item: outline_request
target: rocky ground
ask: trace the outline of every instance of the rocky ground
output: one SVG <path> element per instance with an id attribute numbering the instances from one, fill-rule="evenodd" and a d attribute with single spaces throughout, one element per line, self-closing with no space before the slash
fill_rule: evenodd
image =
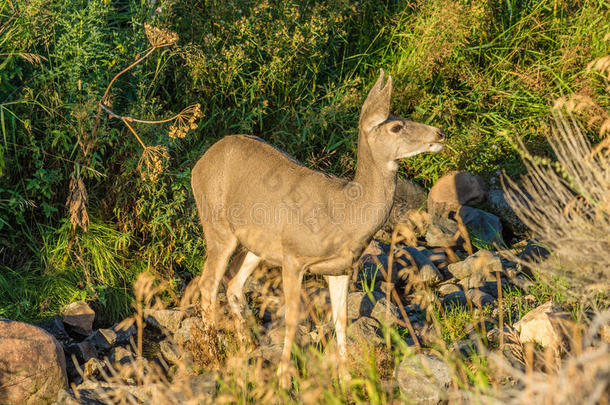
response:
<path id="1" fill-rule="evenodd" d="M 401 362 L 389 374 L 389 384 L 415 403 L 436 404 L 448 400 L 447 391 L 452 380 L 449 364 L 426 349 L 437 344 L 438 335 L 434 330 L 434 317 L 457 308 L 468 308 L 482 319 L 482 323 L 465 334 L 466 338 L 452 342 L 452 349 L 467 356 L 480 350 L 481 338 L 511 359 L 511 353 L 498 346 L 498 342 L 518 344 L 532 341 L 559 354 L 565 338 L 559 325 L 569 317 L 550 301 L 528 313 L 510 327 L 506 321 L 500 329 L 498 296 L 510 286 L 523 292 L 525 299 L 533 280 L 529 265 L 548 253 L 526 238 L 525 228 L 511 210 L 502 190 L 488 190 L 481 179 L 469 173 L 450 173 L 438 181 L 428 195 L 414 183 L 400 181 L 391 218 L 363 253 L 348 298 L 349 338 L 352 343 L 362 339 L 371 344 L 384 346 L 383 325 L 393 325 L 407 345 L 421 348 L 416 355 Z M 217 389 L 215 375 L 201 367 L 201 354 L 191 350 L 195 338 L 200 346 L 205 323 L 194 311 L 179 309 L 149 309 L 144 311 L 142 336 L 138 336 L 136 323 L 93 329 L 96 314 L 85 302 L 76 302 L 63 309 L 62 315 L 34 326 L 7 320 L 0 321 L 0 356 L 2 360 L 0 402 L 10 404 L 26 403 L 91 404 L 116 401 L 116 391 L 136 402 L 149 403 L 160 390 L 168 402 L 184 403 L 186 392 L 195 393 L 204 401 L 213 399 Z M 245 286 L 259 328 L 250 357 L 263 359 L 270 365 L 277 364 L 283 337 L 281 283 L 255 278 Z M 328 292 L 322 279 L 313 276 L 305 281 L 306 307 L 314 308 L 300 325 L 297 340 L 300 345 L 324 346 L 331 338 Z M 137 370 L 156 370 L 160 378 L 146 380 Z M 142 357 L 138 356 L 138 341 L 141 337 Z M 214 347 L 207 355 L 219 356 Z M 514 313 L 510 318 L 514 321 L 522 314 Z M 520 368 L 519 358 L 511 361 Z M 278 277 L 271 271 L 268 278 Z"/>

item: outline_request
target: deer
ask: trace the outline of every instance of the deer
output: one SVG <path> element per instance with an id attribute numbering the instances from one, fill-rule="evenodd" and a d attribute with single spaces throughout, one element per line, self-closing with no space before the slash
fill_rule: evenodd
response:
<path id="1" fill-rule="evenodd" d="M 348 180 L 308 168 L 286 153 L 257 137 L 249 135 L 228 135 L 212 145 L 193 167 L 191 184 L 203 230 L 207 256 L 198 284 L 203 312 L 215 314 L 218 289 L 234 253 L 239 248 L 242 253 L 235 276 L 227 283 L 226 294 L 230 311 L 240 318 L 247 304 L 242 289 L 248 278 L 261 262 L 280 268 L 285 305 L 285 334 L 278 372 L 281 384 L 285 387 L 294 371 L 290 362 L 293 342 L 300 315 L 302 281 L 306 272 L 327 276 L 339 363 L 343 363 L 346 357 L 347 299 L 351 272 L 362 252 L 389 217 L 394 198 L 399 160 L 426 152 L 437 152 L 443 149 L 444 132 L 439 128 L 406 120 L 389 114 L 393 80 L 390 75 L 386 82 L 384 71 L 380 68 L 380 74 L 361 108 L 357 149 L 357 166 L 353 179 Z"/>

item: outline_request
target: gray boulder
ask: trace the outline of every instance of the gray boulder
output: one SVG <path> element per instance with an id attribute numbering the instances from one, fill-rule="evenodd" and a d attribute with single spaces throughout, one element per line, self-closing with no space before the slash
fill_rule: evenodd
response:
<path id="1" fill-rule="evenodd" d="M 502 223 L 498 217 L 485 211 L 472 207 L 464 206 L 459 209 L 458 214 L 461 218 L 469 233 L 471 240 L 474 239 L 479 242 L 477 243 L 486 245 L 493 244 L 503 245 L 502 232 Z"/>
<path id="2" fill-rule="evenodd" d="M 376 319 L 368 317 L 362 317 L 349 325 L 347 329 L 347 337 L 349 341 L 355 344 L 365 342 L 378 345 L 384 344 L 381 333 L 381 325 Z"/>
<path id="3" fill-rule="evenodd" d="M 95 317 L 95 313 L 87 303 L 83 301 L 76 301 L 64 307 L 61 312 L 62 314 L 64 324 L 68 325 L 74 331 L 84 336 L 91 334 L 93 324 Z"/>
<path id="4" fill-rule="evenodd" d="M 433 186 L 428 195 L 427 205 L 429 214 L 436 214 L 445 215 L 453 211 L 457 211 L 461 206 L 478 204 L 485 199 L 487 190 L 484 182 L 480 177 L 468 172 L 451 172 L 438 180 Z"/>
<path id="5" fill-rule="evenodd" d="M 398 307 L 392 302 L 388 302 L 384 296 L 376 302 L 370 316 L 375 319 L 381 323 L 386 324 L 390 326 L 396 323 L 396 319 L 400 319 L 400 311 Z"/>
<path id="6" fill-rule="evenodd" d="M 439 404 L 447 399 L 447 391 L 452 381 L 450 368 L 445 362 L 434 356 L 426 354 L 417 354 L 402 361 L 397 367 L 395 371 L 395 376 L 402 395 L 404 399 L 411 403 L 419 405 L 435 405 Z"/>
<path id="7" fill-rule="evenodd" d="M 418 270 L 418 275 L 421 281 L 426 284 L 435 284 L 440 282 L 443 278 L 442 274 L 439 271 L 434 263 L 430 260 L 429 256 L 425 254 L 417 248 L 413 247 L 405 246 L 404 248 L 410 255 L 415 262 Z"/>
<path id="8" fill-rule="evenodd" d="M 347 303 L 348 319 L 356 319 L 365 316 L 370 316 L 376 302 L 384 296 L 382 293 L 373 290 L 370 295 L 365 292 L 359 291 L 355 292 L 349 293 Z"/>
<path id="9" fill-rule="evenodd" d="M 487 196 L 489 208 L 490 212 L 498 216 L 510 231 L 517 235 L 523 235 L 528 232 L 528 228 L 516 214 L 507 201 L 505 191 L 501 190 L 490 190 Z"/>
<path id="10" fill-rule="evenodd" d="M 59 391 L 67 386 L 66 367 L 64 353 L 61 346 L 54 337 L 42 329 L 25 323 L 0 319 L 0 403 L 10 405 L 50 403 L 56 399 Z"/>
<path id="11" fill-rule="evenodd" d="M 495 273 L 503 271 L 502 261 L 496 254 L 487 250 L 480 250 L 462 261 L 450 264 L 448 267 L 449 272 L 457 279 L 460 280 L 474 276 L 481 277 L 487 281 L 495 281 Z"/>
<path id="12" fill-rule="evenodd" d="M 186 315 L 184 311 L 173 309 L 144 309 L 144 319 L 147 324 L 163 331 L 168 331 L 174 333 L 178 330 L 182 321 Z"/>

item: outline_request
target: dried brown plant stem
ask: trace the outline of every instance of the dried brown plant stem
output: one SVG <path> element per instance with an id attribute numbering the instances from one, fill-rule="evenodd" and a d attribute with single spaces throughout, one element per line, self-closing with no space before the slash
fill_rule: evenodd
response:
<path id="1" fill-rule="evenodd" d="M 112 86 L 117 79 L 122 75 L 137 65 L 149 56 L 153 52 L 158 48 L 153 46 L 142 56 L 136 60 L 134 62 L 118 73 L 112 78 L 104 93 L 101 100 L 102 103 L 106 101 L 107 97 Z"/>
<path id="2" fill-rule="evenodd" d="M 121 118 L 121 119 L 128 128 L 134 135 L 144 149 L 148 148 L 147 147 L 143 142 L 136 132 L 128 122 L 129 121 L 125 118 Z"/>
<path id="3" fill-rule="evenodd" d="M 157 47 L 152 46 L 142 57 L 139 58 L 127 67 L 118 73 L 112 78 L 103 95 L 99 103 L 98 111 L 96 116 L 96 120 L 91 132 L 91 137 L 94 138 L 96 132 L 101 118 L 102 110 L 107 99 L 110 90 L 117 78 L 131 69 L 149 56 Z"/>
<path id="4" fill-rule="evenodd" d="M 495 271 L 496 278 L 498 298 L 499 326 L 500 331 L 499 340 L 499 347 L 503 349 L 504 341 L 504 335 L 503 302 L 503 294 L 501 282 L 500 273 Z"/>
<path id="5" fill-rule="evenodd" d="M 182 113 L 179 113 L 171 117 L 166 119 L 156 120 L 144 120 L 135 118 L 128 116 L 122 116 L 117 114 L 101 102 L 100 107 L 112 117 L 118 119 L 125 121 L 141 123 L 148 124 L 160 124 L 170 122 L 175 120 L 179 118 Z"/>

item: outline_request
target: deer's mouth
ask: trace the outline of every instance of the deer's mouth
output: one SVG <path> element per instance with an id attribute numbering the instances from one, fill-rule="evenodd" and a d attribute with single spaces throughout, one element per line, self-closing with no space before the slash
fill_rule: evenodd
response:
<path id="1" fill-rule="evenodd" d="M 429 151 L 432 152 L 437 152 L 441 151 L 444 147 L 444 144 L 440 142 L 429 143 Z"/>

